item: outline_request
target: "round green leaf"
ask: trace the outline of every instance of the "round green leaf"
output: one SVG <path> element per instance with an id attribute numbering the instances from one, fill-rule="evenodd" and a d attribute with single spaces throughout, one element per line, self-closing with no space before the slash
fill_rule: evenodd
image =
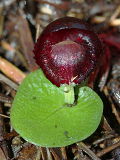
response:
<path id="1" fill-rule="evenodd" d="M 97 94 L 93 90 L 88 87 L 82 87 L 79 89 L 77 106 L 68 107 L 65 103 L 64 97 L 64 93 L 62 89 L 57 87 L 50 82 L 44 75 L 41 70 L 37 70 L 27 76 L 20 86 L 18 90 L 17 94 L 14 100 L 11 111 L 11 123 L 13 127 L 23 138 L 32 143 L 40 146 L 49 147 L 57 147 L 66 146 L 82 140 L 89 136 L 95 131 L 99 124 L 101 119 L 103 108 L 103 104 L 101 100 Z"/>

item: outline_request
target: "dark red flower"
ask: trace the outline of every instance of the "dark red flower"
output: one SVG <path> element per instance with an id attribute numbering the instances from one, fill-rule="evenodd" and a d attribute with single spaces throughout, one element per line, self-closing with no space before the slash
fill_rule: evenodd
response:
<path id="1" fill-rule="evenodd" d="M 43 71 L 47 78 L 54 84 L 59 87 L 62 84 L 72 84 L 70 83 L 80 84 L 91 72 L 95 67 L 99 60 L 102 52 L 102 46 L 100 41 L 97 35 L 95 34 L 90 25 L 83 21 L 79 19 L 70 17 L 65 17 L 57 20 L 48 25 L 42 33 L 39 38 L 36 44 L 35 45 L 34 51 L 35 57 L 37 63 Z"/>

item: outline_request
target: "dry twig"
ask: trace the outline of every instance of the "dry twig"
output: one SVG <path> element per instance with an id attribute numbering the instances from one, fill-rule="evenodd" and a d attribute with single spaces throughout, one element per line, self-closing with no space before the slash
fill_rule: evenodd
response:
<path id="1" fill-rule="evenodd" d="M 100 160 L 87 146 L 82 142 L 79 143 L 77 143 L 77 144 L 79 148 L 80 149 L 84 151 L 85 153 L 89 155 L 90 158 L 91 156 L 92 160 Z"/>
<path id="2" fill-rule="evenodd" d="M 6 142 L 3 137 L 4 137 L 5 132 L 4 134 L 5 129 L 4 131 L 4 126 L 3 117 L 0 116 L 0 138 L 2 141 L 0 146 L 2 150 L 2 154 L 4 154 L 4 156 L 6 159 L 10 159 L 8 158 L 9 156 L 10 150 L 9 149 Z M 2 106 L 0 103 L 0 111 L 2 114 Z M 0 156 L 1 156 L 1 155 L 0 154 Z"/>
<path id="3" fill-rule="evenodd" d="M 1 57 L 0 58 L 0 71 L 1 71 L 8 77 L 15 82 L 19 84 L 20 84 L 25 77 L 26 77 L 25 73 L 24 73 L 20 70 L 14 65 L 5 59 Z"/>
<path id="4" fill-rule="evenodd" d="M 16 56 L 18 56 L 23 65 L 28 69 L 28 66 L 24 56 L 23 55 L 17 48 L 12 47 L 9 43 L 4 40 L 2 40 L 1 43 L 1 45 L 3 48 L 4 49 L 11 52 L 15 52 L 16 54 Z"/>
<path id="5" fill-rule="evenodd" d="M 120 117 L 117 111 L 115 106 L 112 101 L 111 96 L 110 98 L 109 93 L 107 87 L 103 87 L 105 88 L 103 90 L 105 94 L 108 98 L 111 103 L 112 111 L 113 114 L 115 115 L 116 119 L 120 125 Z"/>
<path id="6" fill-rule="evenodd" d="M 97 153 L 97 156 L 100 157 L 101 157 L 107 153 L 117 148 L 118 147 L 120 147 L 120 141 L 108 147 Z"/>

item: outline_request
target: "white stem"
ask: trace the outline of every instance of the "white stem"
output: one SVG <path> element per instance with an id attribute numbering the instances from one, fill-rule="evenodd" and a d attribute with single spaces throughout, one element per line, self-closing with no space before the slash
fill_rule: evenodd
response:
<path id="1" fill-rule="evenodd" d="M 75 99 L 74 90 L 74 86 L 72 85 L 67 85 L 67 83 L 64 87 L 64 93 L 65 99 L 65 103 L 69 104 L 73 104 Z"/>

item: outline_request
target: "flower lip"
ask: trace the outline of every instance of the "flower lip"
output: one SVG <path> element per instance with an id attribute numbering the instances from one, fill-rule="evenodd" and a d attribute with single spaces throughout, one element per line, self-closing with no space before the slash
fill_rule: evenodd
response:
<path id="1" fill-rule="evenodd" d="M 60 64 L 61 66 L 68 65 L 73 65 L 78 63 L 84 61 L 85 57 L 85 48 L 81 45 L 80 45 L 75 42 L 68 40 L 64 41 L 63 41 L 56 44 L 52 46 L 51 52 L 51 56 L 53 59 L 55 64 L 56 63 L 58 65 Z"/>

